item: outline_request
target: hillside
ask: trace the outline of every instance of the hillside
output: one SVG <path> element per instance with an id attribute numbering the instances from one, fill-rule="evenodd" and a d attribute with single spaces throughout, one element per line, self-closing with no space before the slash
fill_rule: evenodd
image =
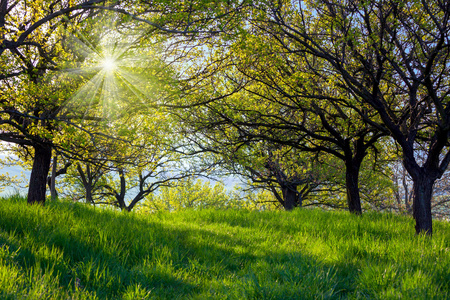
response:
<path id="1" fill-rule="evenodd" d="M 344 212 L 325 212 L 318 210 L 297 210 L 291 213 L 285 212 L 216 211 L 212 210 L 142 215 L 131 213 L 122 213 L 70 203 L 49 204 L 45 207 L 28 207 L 23 199 L 0 200 L 0 299 L 256 299 L 399 299 L 450 299 L 450 224 L 436 221 L 433 239 L 414 236 L 413 219 L 390 214 L 367 213 L 360 218 Z"/>

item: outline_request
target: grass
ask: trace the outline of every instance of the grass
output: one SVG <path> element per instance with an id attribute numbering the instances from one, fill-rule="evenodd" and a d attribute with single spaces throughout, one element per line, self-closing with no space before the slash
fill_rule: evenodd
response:
<path id="1" fill-rule="evenodd" d="M 148 215 L 121 213 L 70 203 L 52 203 L 43 207 L 26 205 L 24 199 L 13 198 L 0 200 L 0 299 L 400 299 L 450 299 L 450 223 L 435 222 L 433 239 L 414 235 L 414 227 L 412 218 L 390 214 L 367 213 L 360 218 L 344 212 L 325 212 L 318 210 L 297 210 L 293 212 L 260 212 L 221 210 L 189 211 Z"/>

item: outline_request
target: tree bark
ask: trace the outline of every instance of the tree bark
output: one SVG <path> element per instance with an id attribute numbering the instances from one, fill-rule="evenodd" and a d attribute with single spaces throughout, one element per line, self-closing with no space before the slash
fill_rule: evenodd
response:
<path id="1" fill-rule="evenodd" d="M 51 145 L 36 143 L 34 146 L 34 159 L 31 173 L 27 200 L 28 204 L 33 204 L 38 203 L 43 205 L 45 203 L 45 199 L 47 179 L 50 167 L 52 151 Z"/>
<path id="2" fill-rule="evenodd" d="M 125 202 L 126 186 L 126 182 L 123 169 L 119 169 L 118 174 L 119 172 L 120 184 L 120 193 L 116 193 L 116 199 L 119 207 L 123 212 L 123 210 L 127 210 L 127 206 Z"/>
<path id="3" fill-rule="evenodd" d="M 432 234 L 432 225 L 431 202 L 432 196 L 433 186 L 435 179 L 431 178 L 427 176 L 422 176 L 414 180 L 413 195 L 413 215 L 416 222 L 415 228 L 416 230 L 416 234 L 424 233 L 431 236 Z"/>
<path id="4" fill-rule="evenodd" d="M 92 190 L 92 186 L 90 185 L 86 185 L 85 188 L 85 203 L 88 204 L 95 204 L 93 200 Z"/>
<path id="5" fill-rule="evenodd" d="M 297 205 L 297 192 L 293 187 L 285 186 L 281 188 L 283 189 L 282 190 L 284 201 L 284 206 L 285 210 L 290 211 L 294 209 Z"/>
<path id="6" fill-rule="evenodd" d="M 355 162 L 354 160 L 350 160 L 350 162 L 346 162 L 346 180 L 347 202 L 349 212 L 358 215 L 362 214 L 361 202 L 359 190 L 359 180 L 360 162 Z"/>
<path id="7" fill-rule="evenodd" d="M 88 204 L 95 204 L 93 200 L 93 196 L 92 194 L 94 186 L 93 185 L 93 180 L 91 174 L 90 166 L 86 164 L 86 173 L 81 166 L 79 162 L 77 165 L 77 170 L 79 175 L 81 179 L 81 182 L 85 190 L 85 203 Z"/>
<path id="8" fill-rule="evenodd" d="M 56 188 L 56 182 L 57 164 L 57 155 L 55 154 L 53 158 L 52 166 L 51 181 L 50 191 L 51 193 L 51 199 L 52 201 L 56 201 L 57 197 Z"/>
<path id="9" fill-rule="evenodd" d="M 410 199 L 411 195 L 409 194 L 409 190 L 407 182 L 407 178 L 406 175 L 407 173 L 404 169 L 402 172 L 402 181 L 404 192 L 404 201 L 406 209 L 408 214 L 411 214 L 412 210 L 410 204 Z"/>

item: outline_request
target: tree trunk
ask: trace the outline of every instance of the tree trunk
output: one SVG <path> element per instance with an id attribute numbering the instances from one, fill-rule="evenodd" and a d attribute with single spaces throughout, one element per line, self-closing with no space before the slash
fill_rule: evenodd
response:
<path id="1" fill-rule="evenodd" d="M 119 169 L 118 171 L 120 180 L 120 193 L 116 193 L 116 199 L 119 207 L 122 211 L 124 210 L 128 210 L 127 206 L 125 202 L 126 186 L 126 182 L 123 169 Z"/>
<path id="2" fill-rule="evenodd" d="M 346 161 L 346 181 L 347 201 L 349 212 L 358 215 L 362 214 L 361 202 L 359 190 L 359 175 L 360 163 L 351 160 L 348 164 Z"/>
<path id="3" fill-rule="evenodd" d="M 30 178 L 27 200 L 28 204 L 32 204 L 36 203 L 43 204 L 45 203 L 45 199 L 47 179 L 50 167 L 52 151 L 51 145 L 44 145 L 36 143 L 34 146 L 35 151 L 33 164 L 31 173 Z"/>
<path id="4" fill-rule="evenodd" d="M 285 210 L 290 211 L 294 209 L 297 205 L 296 201 L 297 199 L 297 193 L 295 189 L 291 187 L 287 186 L 283 186 L 285 187 L 282 187 L 282 191 L 284 200 L 284 206 Z"/>
<path id="5" fill-rule="evenodd" d="M 90 185 L 86 185 L 85 188 L 85 200 L 86 204 L 95 204 L 93 200 L 92 190 L 92 186 Z"/>
<path id="6" fill-rule="evenodd" d="M 432 234 L 432 225 L 431 202 L 432 196 L 433 186 L 435 179 L 430 178 L 426 176 L 422 176 L 414 180 L 413 195 L 413 215 L 416 222 L 415 228 L 416 230 L 416 234 L 424 233 L 431 236 Z"/>
<path id="7" fill-rule="evenodd" d="M 55 154 L 53 158 L 52 166 L 51 181 L 50 191 L 51 193 L 51 199 L 52 201 L 56 201 L 57 197 L 56 188 L 56 180 L 57 162 L 57 155 Z"/>

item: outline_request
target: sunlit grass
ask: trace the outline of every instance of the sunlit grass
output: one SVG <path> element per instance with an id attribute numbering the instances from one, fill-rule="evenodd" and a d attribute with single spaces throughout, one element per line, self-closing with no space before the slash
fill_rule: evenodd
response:
<path id="1" fill-rule="evenodd" d="M 292 212 L 257 212 L 225 210 L 188 211 L 147 215 L 121 213 L 70 203 L 52 203 L 45 207 L 27 206 L 24 199 L 1 200 L 0 211 L 0 299 L 7 299 L 274 299 L 448 299 L 450 286 L 449 223 L 435 222 L 435 233 L 432 239 L 414 236 L 413 221 L 408 217 L 387 214 L 369 213 L 357 218 L 344 212 L 324 212 L 317 210 L 299 210 Z"/>

